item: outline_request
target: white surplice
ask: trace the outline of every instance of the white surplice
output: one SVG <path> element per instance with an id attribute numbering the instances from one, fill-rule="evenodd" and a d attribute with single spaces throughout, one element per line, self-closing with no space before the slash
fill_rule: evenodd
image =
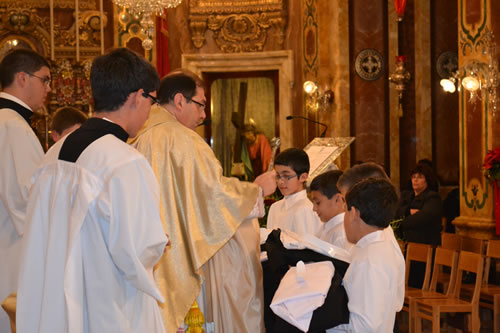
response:
<path id="1" fill-rule="evenodd" d="M 318 216 L 313 210 L 313 205 L 307 196 L 306 190 L 303 190 L 296 193 L 285 196 L 282 200 L 278 201 L 271 205 L 268 216 L 267 223 L 267 229 L 279 229 L 288 230 L 300 234 L 308 233 L 306 234 L 316 235 L 321 226 L 321 222 Z"/>
<path id="2" fill-rule="evenodd" d="M 364 236 L 351 250 L 351 263 L 345 274 L 343 282 L 348 296 L 348 308 L 350 312 L 349 324 L 344 324 L 328 330 L 329 333 L 346 332 L 375 332 L 385 333 L 393 331 L 396 312 L 400 311 L 403 305 L 404 297 L 404 287 L 405 265 L 404 259 L 400 249 L 394 237 L 393 230 L 389 227 L 384 230 L 376 231 Z"/>
<path id="3" fill-rule="evenodd" d="M 43 151 L 38 139 L 25 119 L 15 111 L 10 109 L 0 109 L 0 221 L 0 303 L 10 294 L 16 291 L 19 265 L 22 235 L 24 231 L 24 221 L 26 204 L 30 183 L 30 179 L 43 157 Z M 10 323 L 8 317 L 4 311 L 0 309 L 0 333 L 10 333 Z M 0 97 L 13 101 L 28 109 L 30 108 L 25 103 L 11 95 L 1 92 Z"/>
<path id="4" fill-rule="evenodd" d="M 84 332 L 165 332 L 158 303 L 164 300 L 153 278 L 153 267 L 162 256 L 167 239 L 159 215 L 159 189 L 152 170 L 143 156 L 124 142 L 108 134 L 90 144 L 81 154 L 75 163 L 58 160 L 63 139 L 50 149 L 34 177 L 26 214 L 27 226 L 23 242 L 24 260 L 20 270 L 17 311 L 17 332 L 77 333 Z"/>
<path id="5" fill-rule="evenodd" d="M 343 222 L 345 213 L 340 213 L 333 217 L 328 221 L 324 223 L 317 235 L 318 238 L 336 246 L 344 249 L 348 251 L 355 245 L 348 241 L 346 236 Z"/>

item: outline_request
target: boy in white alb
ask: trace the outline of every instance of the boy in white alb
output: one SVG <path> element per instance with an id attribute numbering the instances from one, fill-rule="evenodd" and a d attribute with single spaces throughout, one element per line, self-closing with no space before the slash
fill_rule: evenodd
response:
<path id="1" fill-rule="evenodd" d="M 267 229 L 277 229 L 288 230 L 300 234 L 309 234 L 316 235 L 321 226 L 320 220 L 313 210 L 313 205 L 307 196 L 304 184 L 307 179 L 310 166 L 308 156 L 303 150 L 295 148 L 291 148 L 282 152 L 276 157 L 274 167 L 276 174 L 277 185 L 284 197 L 283 199 L 275 203 L 270 208 L 267 223 Z"/>
<path id="2" fill-rule="evenodd" d="M 380 178 L 376 179 L 371 178 L 362 181 L 353 186 L 346 195 L 347 209 L 344 218 L 344 225 L 347 239 L 356 245 L 351 250 L 352 257 L 350 265 L 344 277 L 343 283 L 348 296 L 349 323 L 334 327 L 326 332 L 376 332 L 385 333 L 393 331 L 396 312 L 401 310 L 404 299 L 404 287 L 405 265 L 401 251 L 395 242 L 393 234 L 385 231 L 394 214 L 398 199 L 395 189 L 388 180 Z"/>
<path id="3" fill-rule="evenodd" d="M 322 240 L 349 251 L 354 245 L 347 240 L 343 224 L 344 218 L 345 201 L 342 195 L 336 185 L 339 178 L 343 172 L 339 170 L 331 170 L 319 175 L 312 180 L 310 187 L 310 194 L 313 205 L 313 209 L 317 214 L 323 224 L 316 236 Z"/>

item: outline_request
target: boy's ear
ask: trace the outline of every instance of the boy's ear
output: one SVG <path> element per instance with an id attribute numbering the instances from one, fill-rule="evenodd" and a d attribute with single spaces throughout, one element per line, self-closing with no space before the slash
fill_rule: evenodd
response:
<path id="1" fill-rule="evenodd" d="M 308 177 L 308 173 L 305 172 L 301 174 L 300 175 L 298 179 L 300 182 L 304 182 L 306 181 Z"/>

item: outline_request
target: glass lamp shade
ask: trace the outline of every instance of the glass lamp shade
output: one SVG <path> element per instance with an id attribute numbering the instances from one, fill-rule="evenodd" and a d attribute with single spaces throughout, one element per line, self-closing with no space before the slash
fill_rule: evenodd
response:
<path id="1" fill-rule="evenodd" d="M 303 88 L 305 93 L 310 95 L 316 92 L 318 88 L 316 84 L 314 82 L 310 81 L 306 81 L 305 83 L 304 81 Z"/>
<path id="2" fill-rule="evenodd" d="M 468 77 L 463 78 L 462 82 L 462 86 L 467 90 L 471 92 L 475 92 L 476 91 L 480 88 L 480 84 L 478 79 L 474 77 L 470 76 L 466 76 Z"/>
<path id="3" fill-rule="evenodd" d="M 440 82 L 440 84 L 445 92 L 454 93 L 456 89 L 454 82 L 450 79 L 442 79 Z"/>

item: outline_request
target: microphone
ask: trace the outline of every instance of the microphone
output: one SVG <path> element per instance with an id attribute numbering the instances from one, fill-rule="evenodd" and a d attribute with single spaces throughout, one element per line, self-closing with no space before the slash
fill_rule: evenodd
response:
<path id="1" fill-rule="evenodd" d="M 328 128 L 328 126 L 324 123 L 319 122 L 309 118 L 301 116 L 287 116 L 286 119 L 288 120 L 300 118 L 300 119 L 304 119 L 311 122 L 321 125 L 325 127 L 323 131 L 321 132 L 320 137 L 324 137 Z"/>
<path id="2" fill-rule="evenodd" d="M 206 119 L 195 127 L 197 127 L 211 124 L 211 119 L 204 118 Z"/>

